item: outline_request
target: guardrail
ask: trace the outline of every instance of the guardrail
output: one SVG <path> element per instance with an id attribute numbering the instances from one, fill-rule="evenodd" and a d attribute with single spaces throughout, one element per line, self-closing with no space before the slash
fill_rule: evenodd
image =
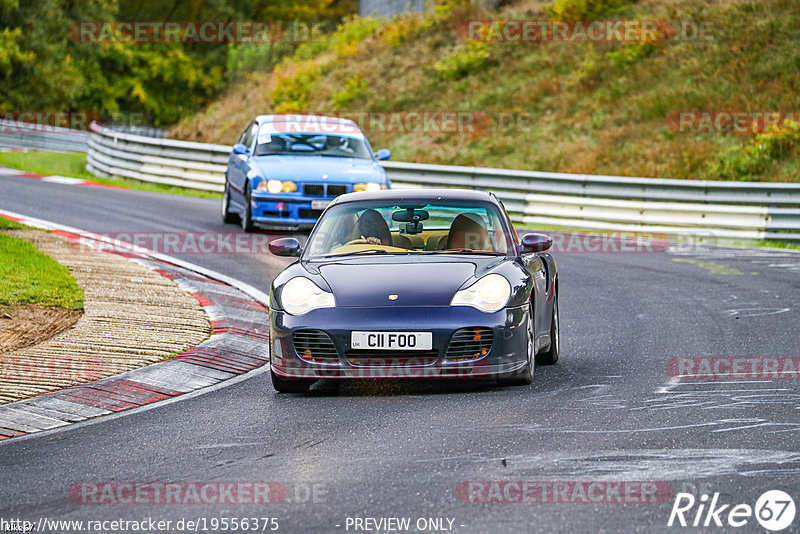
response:
<path id="1" fill-rule="evenodd" d="M 105 128 L 92 124 L 92 134 L 88 144 L 87 163 L 87 170 L 100 177 L 119 176 L 139 180 L 203 190 L 221 192 L 223 188 L 225 171 L 231 148 L 230 146 L 188 142 L 129 134 Z"/>
<path id="2" fill-rule="evenodd" d="M 86 152 L 88 147 L 89 132 L 82 130 L 77 130 L 60 127 L 5 120 L 0 120 L 0 147 L 15 149 L 29 149 L 59 152 Z"/>
<path id="3" fill-rule="evenodd" d="M 702 235 L 739 239 L 767 239 L 800 240 L 800 184 L 676 180 L 588 175 L 390 162 L 383 162 L 394 187 L 434 186 L 490 189 L 500 197 L 514 220 L 525 225 L 565 227 L 600 230 Z M 99 176 L 119 176 L 210 191 L 222 191 L 230 146 L 160 139 L 118 132 L 93 125 L 91 138 L 88 144 L 87 169 Z"/>

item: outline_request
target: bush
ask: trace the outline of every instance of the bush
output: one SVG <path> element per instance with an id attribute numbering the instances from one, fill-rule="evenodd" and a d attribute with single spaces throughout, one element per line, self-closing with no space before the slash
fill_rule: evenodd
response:
<path id="1" fill-rule="evenodd" d="M 623 10 L 633 4 L 637 0 L 558 0 L 546 8 L 554 20 L 565 21 L 590 20 L 608 16 Z"/>
<path id="2" fill-rule="evenodd" d="M 294 43 L 287 39 L 275 42 L 228 44 L 227 66 L 227 74 L 230 79 L 237 79 L 247 73 L 257 71 L 271 71 L 279 61 L 293 52 L 297 48 Z"/>
<path id="3" fill-rule="evenodd" d="M 647 40 L 649 41 L 633 42 L 627 43 L 617 50 L 608 52 L 606 56 L 610 64 L 615 67 L 621 67 L 633 64 L 648 56 L 658 48 L 656 42 Z"/>
<path id="4" fill-rule="evenodd" d="M 346 81 L 343 88 L 332 95 L 332 104 L 334 109 L 339 110 L 343 109 L 365 94 L 367 89 L 367 84 L 360 76 L 354 76 Z"/>
<path id="5" fill-rule="evenodd" d="M 334 52 L 338 57 L 352 55 L 356 45 L 375 34 L 387 23 L 387 19 L 369 17 L 361 18 L 357 16 L 352 16 L 347 18 L 345 22 L 337 27 L 336 31 L 328 35 L 313 39 L 300 45 L 292 58 L 302 60 L 310 59 L 326 52 Z"/>
<path id="6" fill-rule="evenodd" d="M 309 60 L 299 64 L 274 69 L 277 84 L 271 95 L 271 102 L 276 108 L 276 113 L 298 112 L 304 109 L 312 88 L 319 77 L 320 73 L 319 66 L 313 61 Z"/>
<path id="7" fill-rule="evenodd" d="M 465 77 L 482 68 L 488 61 L 490 54 L 489 43 L 481 41 L 472 41 L 457 49 L 440 61 L 434 65 L 435 70 L 444 78 L 453 80 L 457 80 Z"/>
<path id="8" fill-rule="evenodd" d="M 710 177 L 732 180 L 752 180 L 767 171 L 770 165 L 774 162 L 790 156 L 796 157 L 800 149 L 800 124 L 791 120 L 786 119 L 781 127 L 772 127 L 767 131 L 756 135 L 754 142 L 750 145 L 742 147 L 732 147 L 719 154 L 716 161 L 710 163 L 705 173 Z"/>

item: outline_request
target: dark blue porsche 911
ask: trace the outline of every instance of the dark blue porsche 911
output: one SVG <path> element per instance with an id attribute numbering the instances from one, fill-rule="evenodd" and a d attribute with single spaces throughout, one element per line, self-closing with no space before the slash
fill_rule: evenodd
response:
<path id="1" fill-rule="evenodd" d="M 507 384 L 530 384 L 536 364 L 554 364 L 559 358 L 558 278 L 555 260 L 546 251 L 553 242 L 547 235 L 528 233 L 520 241 L 501 202 L 491 193 L 477 191 L 422 189 L 353 193 L 340 196 L 322 214 L 303 249 L 295 238 L 273 240 L 268 247 L 274 255 L 300 257 L 274 279 L 271 289 L 271 369 L 273 385 L 278 392 L 303 392 L 321 378 L 495 378 Z"/>

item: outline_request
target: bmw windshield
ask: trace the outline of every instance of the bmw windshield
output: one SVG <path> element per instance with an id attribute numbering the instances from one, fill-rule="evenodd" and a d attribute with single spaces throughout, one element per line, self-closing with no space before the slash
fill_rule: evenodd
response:
<path id="1" fill-rule="evenodd" d="M 277 133 L 271 132 L 267 133 L 263 131 L 258 135 L 255 156 L 286 155 L 306 155 L 368 159 L 372 159 L 372 154 L 364 140 L 349 136 L 309 133 Z"/>

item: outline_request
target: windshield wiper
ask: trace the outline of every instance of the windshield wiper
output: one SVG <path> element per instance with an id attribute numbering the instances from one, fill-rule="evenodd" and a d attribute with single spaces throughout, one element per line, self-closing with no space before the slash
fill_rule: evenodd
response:
<path id="1" fill-rule="evenodd" d="M 356 251 L 343 253 L 339 254 L 327 255 L 320 256 L 320 258 L 325 258 L 340 257 L 345 256 L 358 255 L 370 253 L 381 254 L 389 254 L 389 252 L 384 249 L 363 249 Z M 402 253 L 396 253 L 399 254 L 404 254 Z"/>
<path id="2" fill-rule="evenodd" d="M 504 255 L 503 253 L 491 251 L 467 249 L 462 248 L 460 249 L 451 249 L 435 250 L 422 252 L 422 254 L 438 254 L 442 253 L 461 254 L 468 254 L 491 255 Z"/>

